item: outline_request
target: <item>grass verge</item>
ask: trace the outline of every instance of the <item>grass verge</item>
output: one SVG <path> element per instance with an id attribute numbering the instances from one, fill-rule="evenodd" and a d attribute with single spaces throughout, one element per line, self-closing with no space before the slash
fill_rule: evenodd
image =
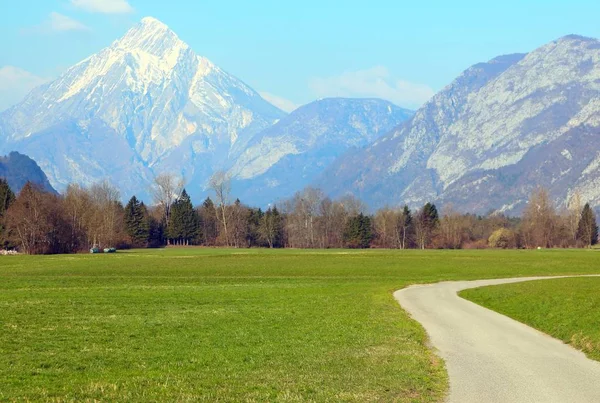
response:
<path id="1" fill-rule="evenodd" d="M 460 296 L 526 324 L 565 342 L 586 353 L 589 358 L 600 361 L 600 278 L 596 277 L 572 278 L 545 280 L 485 287 L 461 291 Z"/>

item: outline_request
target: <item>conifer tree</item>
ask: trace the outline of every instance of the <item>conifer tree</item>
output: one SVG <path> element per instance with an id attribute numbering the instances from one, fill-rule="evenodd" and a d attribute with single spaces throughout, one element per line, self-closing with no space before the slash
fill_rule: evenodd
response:
<path id="1" fill-rule="evenodd" d="M 10 206 L 15 200 L 15 195 L 12 191 L 6 179 L 0 177 L 0 219 L 2 219 Z M 4 248 L 8 246 L 9 244 L 4 226 L 3 222 L 0 222 L 0 247 Z"/>
<path id="2" fill-rule="evenodd" d="M 149 239 L 149 223 L 147 211 L 143 203 L 141 203 L 134 195 L 125 206 L 125 228 L 134 245 L 137 246 L 145 246 Z"/>
<path id="3" fill-rule="evenodd" d="M 259 228 L 260 239 L 261 239 L 271 248 L 278 248 L 283 247 L 284 230 L 283 225 L 283 219 L 276 206 L 268 209 L 261 218 Z"/>
<path id="4" fill-rule="evenodd" d="M 595 214 L 588 203 L 586 203 L 582 211 L 577 233 L 578 239 L 587 247 L 597 244 L 598 240 L 598 227 Z"/>
<path id="5" fill-rule="evenodd" d="M 199 209 L 200 231 L 202 243 L 206 245 L 215 245 L 218 234 L 218 230 L 217 211 L 213 202 L 208 196 Z"/>
<path id="6" fill-rule="evenodd" d="M 373 235 L 371 218 L 361 213 L 358 215 L 350 218 L 347 222 L 343 237 L 348 247 L 353 248 L 369 248 Z"/>
<path id="7" fill-rule="evenodd" d="M 401 241 L 400 239 L 401 250 L 408 248 L 413 238 L 413 231 L 414 233 L 412 213 L 407 205 L 405 205 L 401 214 L 399 217 L 399 221 L 398 223 Z"/>
<path id="8" fill-rule="evenodd" d="M 199 224 L 198 215 L 194 209 L 190 198 L 186 190 L 184 188 L 180 196 L 175 202 L 172 208 L 167 230 L 167 235 L 169 239 L 174 240 L 176 244 L 183 245 L 188 245 L 193 242 L 198 238 Z"/>
<path id="9" fill-rule="evenodd" d="M 248 246 L 251 247 L 257 246 L 259 247 L 264 245 L 263 240 L 260 234 L 260 227 L 264 217 L 265 213 L 260 209 L 248 209 L 247 225 L 246 238 Z"/>
<path id="10" fill-rule="evenodd" d="M 431 203 L 426 203 L 417 216 L 415 224 L 415 234 L 419 248 L 424 249 L 430 246 L 433 236 L 434 230 L 439 226 L 439 215 L 436 206 Z"/>
<path id="11" fill-rule="evenodd" d="M 430 229 L 432 230 L 438 225 L 439 221 L 439 215 L 437 209 L 435 205 L 431 203 L 426 203 L 424 207 L 423 206 L 423 211 L 424 219 Z"/>
<path id="12" fill-rule="evenodd" d="M 8 208 L 15 200 L 15 195 L 12 191 L 6 179 L 0 177 L 0 217 L 4 217 L 4 214 Z"/>

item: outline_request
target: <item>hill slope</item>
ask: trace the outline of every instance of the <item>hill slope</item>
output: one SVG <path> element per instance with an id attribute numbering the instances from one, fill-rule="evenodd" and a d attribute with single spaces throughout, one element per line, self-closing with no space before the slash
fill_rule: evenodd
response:
<path id="1" fill-rule="evenodd" d="M 10 154 L 0 157 L 0 177 L 6 179 L 12 191 L 18 193 L 27 182 L 31 182 L 40 186 L 48 192 L 56 193 L 50 184 L 45 174 L 36 163 L 30 158 L 17 152 L 11 152 Z"/>
<path id="2" fill-rule="evenodd" d="M 526 55 L 503 56 L 471 67 L 418 111 L 412 119 L 364 149 L 340 159 L 318 179 L 317 184 L 335 195 L 352 192 L 365 199 L 373 207 L 407 202 L 416 206 L 430 200 L 451 204 L 464 211 L 485 212 L 491 209 L 514 212 L 522 208 L 531 190 L 539 185 L 546 186 L 557 203 L 565 203 L 576 190 L 596 206 L 600 205 L 600 144 L 598 140 L 600 121 L 600 41 L 571 35 L 544 46 Z"/>
<path id="3" fill-rule="evenodd" d="M 230 171 L 234 179 L 234 190 L 244 201 L 259 205 L 263 205 L 290 196 L 295 192 L 309 184 L 338 157 L 351 149 L 365 146 L 412 116 L 413 112 L 396 106 L 389 102 L 376 99 L 354 99 L 332 98 L 319 100 L 299 108 L 252 139 L 247 148 L 239 156 Z"/>

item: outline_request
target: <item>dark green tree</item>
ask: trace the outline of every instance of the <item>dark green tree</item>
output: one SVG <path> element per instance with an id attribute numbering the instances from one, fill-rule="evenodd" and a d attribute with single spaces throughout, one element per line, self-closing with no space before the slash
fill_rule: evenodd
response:
<path id="1" fill-rule="evenodd" d="M 260 208 L 258 209 L 248 209 L 247 224 L 246 240 L 249 247 L 260 247 L 265 245 L 260 235 L 260 226 L 265 214 Z"/>
<path id="2" fill-rule="evenodd" d="M 438 211 L 435 205 L 431 203 L 426 203 L 424 207 L 423 208 L 423 213 L 424 219 L 430 229 L 434 229 L 439 223 L 439 216 Z"/>
<path id="3" fill-rule="evenodd" d="M 347 247 L 352 248 L 368 248 L 373 238 L 372 221 L 370 217 L 361 213 L 358 215 L 354 216 L 349 219 L 344 230 L 343 237 Z"/>
<path id="4" fill-rule="evenodd" d="M 415 236 L 419 249 L 424 249 L 430 247 L 434 233 L 439 224 L 439 215 L 436 206 L 431 203 L 426 203 L 416 217 L 415 228 Z"/>
<path id="5" fill-rule="evenodd" d="M 185 189 L 184 188 L 181 195 L 175 202 L 171 210 L 171 214 L 167 230 L 168 237 L 178 245 L 188 245 L 195 242 L 199 236 L 199 220 L 198 215 L 194 209 L 190 198 Z"/>
<path id="6" fill-rule="evenodd" d="M 15 200 L 15 195 L 11 189 L 6 179 L 0 177 L 0 217 L 3 217 L 5 212 L 9 207 Z"/>
<path id="7" fill-rule="evenodd" d="M 582 211 L 581 216 L 578 227 L 577 236 L 578 240 L 582 242 L 586 247 L 590 247 L 598 243 L 598 227 L 595 214 L 588 203 L 586 203 Z"/>
<path id="8" fill-rule="evenodd" d="M 134 195 L 129 201 L 125 207 L 125 228 L 134 246 L 146 246 L 148 242 L 150 233 L 148 214 L 145 205 L 138 200 Z"/>
<path id="9" fill-rule="evenodd" d="M 273 208 L 269 208 L 264 214 L 260 220 L 259 231 L 260 238 L 264 244 L 269 246 L 269 248 L 280 248 L 284 246 L 284 235 L 283 218 L 275 205 Z"/>
<path id="10" fill-rule="evenodd" d="M 218 236 L 218 229 L 217 212 L 215 206 L 210 197 L 207 197 L 200 208 L 199 206 L 198 213 L 200 222 L 201 234 L 201 241 L 203 245 L 213 246 L 216 244 L 216 240 Z"/>
<path id="11" fill-rule="evenodd" d="M 413 219 L 411 211 L 407 205 L 405 205 L 401 214 L 399 218 L 398 226 L 400 235 L 400 241 L 401 249 L 405 249 L 409 248 L 412 244 L 414 238 L 414 234 Z"/>
<path id="12" fill-rule="evenodd" d="M 165 245 L 165 238 L 166 240 L 164 220 L 159 220 L 149 214 L 148 219 L 149 229 L 149 233 L 148 246 L 152 248 L 157 248 Z"/>
<path id="13" fill-rule="evenodd" d="M 15 200 L 15 195 L 12 191 L 6 179 L 0 177 L 0 220 L 5 216 L 6 212 L 10 206 Z M 1 220 L 0 223 L 0 247 L 5 248 L 10 246 L 3 222 Z"/>

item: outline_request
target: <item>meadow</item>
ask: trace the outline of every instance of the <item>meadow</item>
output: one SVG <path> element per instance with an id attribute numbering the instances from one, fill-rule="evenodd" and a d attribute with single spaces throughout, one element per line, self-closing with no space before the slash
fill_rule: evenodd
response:
<path id="1" fill-rule="evenodd" d="M 465 298 L 524 323 L 556 338 L 586 353 L 589 358 L 600 361 L 600 278 L 596 277 L 588 278 L 572 278 L 545 280 L 478 288 L 463 291 L 459 294 Z"/>
<path id="2" fill-rule="evenodd" d="M 114 255 L 12 256 L 0 257 L 0 400 L 232 401 L 315 401 L 320 402 L 355 401 L 441 401 L 449 387 L 444 365 L 428 347 L 425 332 L 418 323 L 410 319 L 392 297 L 394 291 L 411 284 L 451 280 L 514 277 L 518 276 L 599 273 L 600 254 L 594 251 L 409 251 L 168 249 L 121 252 Z"/>

